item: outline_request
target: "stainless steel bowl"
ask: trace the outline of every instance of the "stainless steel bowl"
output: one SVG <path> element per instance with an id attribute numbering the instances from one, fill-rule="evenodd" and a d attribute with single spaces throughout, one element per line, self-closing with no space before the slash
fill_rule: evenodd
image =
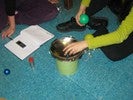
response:
<path id="1" fill-rule="evenodd" d="M 62 37 L 64 38 L 56 39 L 51 43 L 50 51 L 53 57 L 54 57 L 61 60 L 69 61 L 73 61 L 81 57 L 81 56 L 83 52 L 80 52 L 73 55 L 64 55 L 63 49 L 69 44 L 73 42 L 77 42 L 77 40 L 75 38 L 71 37 Z"/>

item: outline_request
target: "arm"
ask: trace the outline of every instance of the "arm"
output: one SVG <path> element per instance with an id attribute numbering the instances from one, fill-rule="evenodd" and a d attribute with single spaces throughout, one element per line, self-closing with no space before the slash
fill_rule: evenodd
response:
<path id="1" fill-rule="evenodd" d="M 14 0 L 5 0 L 5 9 L 8 17 L 8 21 L 9 27 L 5 30 L 4 30 L 2 34 L 2 38 L 4 38 L 11 35 L 15 32 L 15 11 L 16 1 Z"/>
<path id="2" fill-rule="evenodd" d="M 85 40 L 88 44 L 89 49 L 91 49 L 101 47 L 110 45 L 114 44 L 118 44 L 122 42 L 126 39 L 127 39 L 131 32 L 133 32 L 133 18 L 132 20 L 133 16 L 133 6 L 130 12 L 126 18 L 125 17 L 125 21 L 124 19 L 121 24 L 116 31 L 112 32 L 108 34 L 95 37 L 94 38 L 90 35 L 89 34 L 85 36 Z M 87 39 L 91 36 L 93 38 L 89 39 Z"/>
<path id="3" fill-rule="evenodd" d="M 88 7 L 91 1 L 92 0 L 82 0 L 81 3 L 83 5 L 87 7 Z"/>
<path id="4" fill-rule="evenodd" d="M 8 20 L 9 26 L 7 29 L 2 32 L 2 37 L 3 39 L 7 37 L 10 37 L 15 31 L 15 20 L 14 16 L 8 16 Z"/>
<path id="5" fill-rule="evenodd" d="M 133 7 L 132 8 L 130 12 L 126 18 L 125 19 L 121 24 L 117 30 L 108 34 L 95 37 L 92 36 L 94 35 L 88 34 L 85 36 L 85 40 L 73 43 L 72 43 L 64 48 L 65 55 L 69 53 L 70 55 L 73 54 L 74 54 L 83 50 L 88 47 L 90 49 L 98 48 L 101 47 L 110 45 L 115 44 L 121 43 L 122 42 L 126 39 L 127 39 L 129 35 L 133 32 Z"/>
<path id="6" fill-rule="evenodd" d="M 78 25 L 83 26 L 83 25 L 79 23 L 80 17 L 80 15 L 85 13 L 86 9 L 89 5 L 91 0 L 82 0 L 81 3 L 79 10 L 75 17 L 76 19 L 76 23 L 77 21 Z"/>
<path id="7" fill-rule="evenodd" d="M 16 5 L 16 0 L 5 0 L 5 7 L 6 13 L 8 16 L 12 16 L 15 15 Z"/>

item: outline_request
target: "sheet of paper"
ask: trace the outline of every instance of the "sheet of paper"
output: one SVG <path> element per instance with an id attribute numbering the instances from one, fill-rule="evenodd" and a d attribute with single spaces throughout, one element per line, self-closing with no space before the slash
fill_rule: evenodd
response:
<path id="1" fill-rule="evenodd" d="M 21 35 L 22 34 L 32 38 L 38 45 L 40 45 L 44 43 L 50 39 L 54 37 L 54 35 L 46 30 L 37 25 L 33 25 L 21 31 Z M 28 35 L 29 35 L 30 36 L 28 36 Z"/>
<path id="2" fill-rule="evenodd" d="M 17 36 L 17 37 L 5 44 L 5 47 L 9 50 L 19 58 L 22 60 L 32 53 L 39 48 L 42 44 L 46 42 L 50 39 L 54 37 L 55 36 L 51 33 L 45 30 L 39 26 L 35 25 L 37 26 L 31 26 L 21 31 L 21 34 Z"/>

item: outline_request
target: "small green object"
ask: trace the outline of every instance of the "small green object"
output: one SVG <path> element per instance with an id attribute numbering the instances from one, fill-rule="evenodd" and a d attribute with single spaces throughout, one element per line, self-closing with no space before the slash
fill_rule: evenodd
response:
<path id="1" fill-rule="evenodd" d="M 77 70 L 78 63 L 78 59 L 74 61 L 62 61 L 58 59 L 56 59 L 56 62 L 58 70 L 62 75 L 70 75 L 74 74 Z"/>
<path id="2" fill-rule="evenodd" d="M 89 18 L 88 15 L 84 14 L 83 13 L 80 17 L 80 21 L 78 21 L 82 24 L 87 24 L 89 22 Z"/>

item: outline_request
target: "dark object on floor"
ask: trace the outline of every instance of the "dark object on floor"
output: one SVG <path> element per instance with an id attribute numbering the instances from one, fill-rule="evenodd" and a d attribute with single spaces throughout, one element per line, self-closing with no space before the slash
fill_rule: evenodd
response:
<path id="1" fill-rule="evenodd" d="M 9 75 L 10 74 L 10 70 L 9 69 L 5 69 L 4 72 L 5 75 Z"/>
<path id="2" fill-rule="evenodd" d="M 87 25 L 83 26 L 79 26 L 76 22 L 75 18 L 73 17 L 72 16 L 71 20 L 68 21 L 57 25 L 56 27 L 58 31 L 63 32 L 78 31 L 83 31 L 87 28 L 85 27 L 88 26 L 91 28 L 89 29 L 95 29 L 96 30 L 102 26 L 103 26 L 107 27 L 108 23 L 108 22 L 107 18 L 103 17 L 91 17 L 89 23 Z"/>
<path id="3" fill-rule="evenodd" d="M 71 20 L 68 21 L 57 25 L 56 27 L 58 31 L 63 32 L 77 31 L 84 31 L 86 28 L 86 26 L 79 26 L 76 22 L 75 18 L 73 17 L 72 16 Z"/>
<path id="4" fill-rule="evenodd" d="M 98 30 L 101 26 L 104 27 L 102 26 L 107 27 L 108 23 L 108 19 L 104 17 L 91 17 L 89 22 L 88 25 L 91 29 L 93 29 Z"/>

